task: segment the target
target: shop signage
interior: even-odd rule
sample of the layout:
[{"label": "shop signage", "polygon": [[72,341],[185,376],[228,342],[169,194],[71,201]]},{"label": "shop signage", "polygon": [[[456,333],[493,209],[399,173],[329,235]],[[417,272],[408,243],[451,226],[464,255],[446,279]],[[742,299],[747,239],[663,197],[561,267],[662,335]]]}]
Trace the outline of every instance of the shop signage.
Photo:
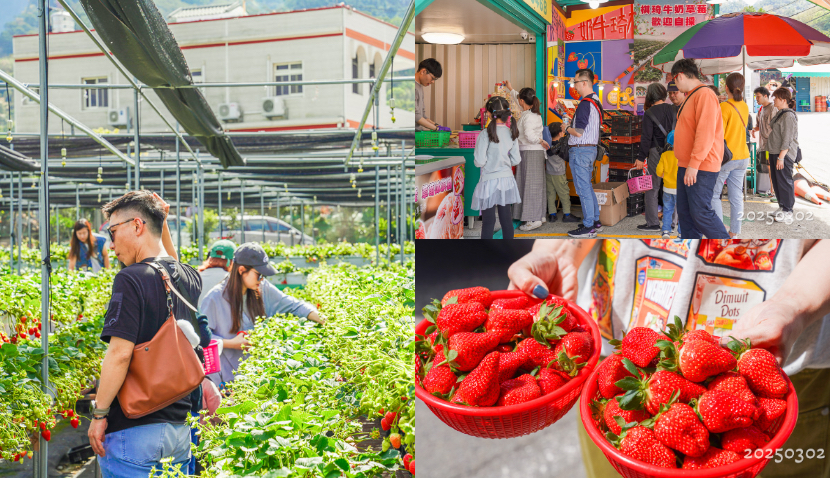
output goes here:
[{"label": "shop signage", "polygon": [[583,41],[608,40],[633,39],[634,15],[634,10],[632,5],[627,5],[617,10],[590,19],[575,25],[567,28],[565,35],[565,41]]},{"label": "shop signage", "polygon": [[529,6],[533,10],[545,19],[548,24],[550,24],[552,20],[552,9],[551,0],[522,0],[522,2]]},{"label": "shop signage", "polygon": [[682,27],[686,28],[696,25],[696,20],[695,15],[706,15],[708,12],[706,4],[675,4],[649,5],[641,4],[637,6],[639,15],[642,17],[649,16],[646,20],[649,25],[653,27]]}]

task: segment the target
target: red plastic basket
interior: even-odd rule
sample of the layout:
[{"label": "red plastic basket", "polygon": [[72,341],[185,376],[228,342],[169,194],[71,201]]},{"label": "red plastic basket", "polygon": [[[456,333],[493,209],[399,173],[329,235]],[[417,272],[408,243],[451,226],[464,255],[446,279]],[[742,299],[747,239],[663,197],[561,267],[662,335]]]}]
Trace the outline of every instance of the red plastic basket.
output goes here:
[{"label": "red plastic basket", "polygon": [[[598,361],[601,348],[601,339],[597,325],[586,312],[571,301],[566,301],[568,308],[578,321],[590,328],[595,346],[594,352],[586,364],[575,377],[561,388],[550,394],[531,401],[511,406],[493,407],[471,407],[452,404],[432,395],[416,383],[415,388],[416,397],[423,401],[432,412],[447,425],[458,431],[472,436],[486,438],[510,438],[530,434],[545,428],[562,418],[572,407],[578,399],[585,381],[592,372]],[[520,291],[492,291],[493,299],[513,298],[526,295]],[[416,334],[423,335],[430,323],[424,320],[415,327]],[[540,299],[528,296],[533,304],[540,303]]]},{"label": "red plastic basket", "polygon": [[640,176],[631,178],[631,172],[635,170],[634,168],[629,169],[629,178],[627,182],[630,194],[634,194],[647,191],[652,189],[652,179],[650,174],[644,174]]},{"label": "red plastic basket", "polygon": [[218,340],[213,339],[208,346],[203,349],[205,362],[204,363],[205,374],[212,374],[220,371],[220,359],[218,349]]},{"label": "red plastic basket", "polygon": [[458,140],[459,148],[475,148],[476,140],[481,131],[462,131],[458,133]]},{"label": "red plastic basket", "polygon": [[[744,458],[727,466],[712,469],[694,470],[670,469],[650,465],[626,456],[611,445],[593,422],[590,407],[591,401],[599,397],[597,380],[598,372],[595,370],[588,379],[583,389],[580,404],[580,412],[583,424],[588,434],[601,450],[618,473],[627,478],[752,478],[759,474],[770,460],[765,450],[762,459],[753,454],[753,458]],[[787,408],[786,414],[775,421],[772,429],[778,430],[768,443],[761,449],[772,450],[771,456],[774,456],[775,450],[782,448],[794,429],[798,415],[798,400],[793,386],[787,377],[790,389],[786,398]]]}]

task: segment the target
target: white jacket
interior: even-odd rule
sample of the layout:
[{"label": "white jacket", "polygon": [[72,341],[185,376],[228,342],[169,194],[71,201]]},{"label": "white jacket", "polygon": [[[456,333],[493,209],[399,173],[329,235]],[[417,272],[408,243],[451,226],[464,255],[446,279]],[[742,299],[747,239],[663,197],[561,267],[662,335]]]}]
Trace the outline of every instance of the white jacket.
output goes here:
[{"label": "white jacket", "polygon": [[[532,150],[545,151],[540,142],[543,138],[543,133],[544,123],[540,115],[532,112],[531,110],[527,110],[522,113],[517,125],[519,132],[519,137],[518,139],[520,151],[527,151]],[[511,90],[511,94],[518,105],[518,92],[515,90]]]}]

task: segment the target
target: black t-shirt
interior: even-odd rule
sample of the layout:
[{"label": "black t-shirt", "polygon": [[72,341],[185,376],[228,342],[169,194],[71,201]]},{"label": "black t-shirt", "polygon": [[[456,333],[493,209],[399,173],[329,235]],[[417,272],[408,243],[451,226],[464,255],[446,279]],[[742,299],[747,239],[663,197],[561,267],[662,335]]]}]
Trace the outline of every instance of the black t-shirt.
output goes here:
[{"label": "black t-shirt", "polygon": [[[147,263],[151,258],[123,269],[116,275],[101,337],[103,341],[109,343],[111,337],[118,337],[139,344],[150,341],[168,318],[167,297],[161,275]],[[163,409],[138,419],[129,419],[124,416],[116,397],[111,405],[106,433],[111,433],[138,426],[156,423],[184,423],[190,409],[190,395]],[[160,257],[154,259],[169,271],[173,284],[183,296],[187,297],[185,291],[189,292],[191,298],[198,298],[201,292],[202,284],[201,278],[197,271],[189,265],[179,263],[171,257]],[[171,294],[176,319],[187,319],[191,312],[175,294]]]}]

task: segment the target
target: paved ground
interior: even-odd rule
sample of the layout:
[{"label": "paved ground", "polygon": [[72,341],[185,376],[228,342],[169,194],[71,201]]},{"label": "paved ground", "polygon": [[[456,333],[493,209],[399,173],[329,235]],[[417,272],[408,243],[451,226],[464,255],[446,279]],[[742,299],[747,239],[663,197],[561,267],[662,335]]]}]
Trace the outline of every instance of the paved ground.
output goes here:
[{"label": "paved ground", "polygon": [[[779,206],[760,196],[748,195],[744,207],[744,219],[741,234],[741,238],[757,238],[780,237],[805,238],[830,237],[830,204],[817,205],[797,196],[795,207],[796,219],[790,226],[780,223],[770,224],[769,215]],[[804,175],[809,178],[811,174],[815,179],[826,184],[830,183],[830,113],[798,113],[799,121],[799,140],[804,158],[802,164],[808,173]],[[605,227],[598,237],[661,237],[651,232],[647,234],[635,227],[645,223],[644,215],[626,218],[612,227]],[[544,223],[540,228],[529,232],[515,231],[516,238],[547,238],[566,237],[568,230],[574,229],[574,225],[558,223]],[[465,228],[465,238],[480,238],[480,221],[476,221],[474,229]],[[728,198],[723,196],[724,223],[729,223],[730,208]],[[573,212],[581,216],[581,207],[575,206]]]}]

